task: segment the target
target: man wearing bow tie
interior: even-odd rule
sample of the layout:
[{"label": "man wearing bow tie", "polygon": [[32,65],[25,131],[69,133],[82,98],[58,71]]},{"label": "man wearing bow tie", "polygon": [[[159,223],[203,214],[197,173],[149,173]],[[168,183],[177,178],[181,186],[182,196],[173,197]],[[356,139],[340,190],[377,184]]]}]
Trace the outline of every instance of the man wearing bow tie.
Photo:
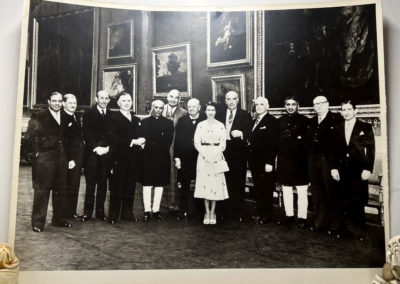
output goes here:
[{"label": "man wearing bow tie", "polygon": [[225,125],[227,137],[226,144],[226,150],[224,151],[224,155],[229,167],[229,171],[225,173],[228,191],[230,198],[224,202],[223,208],[224,212],[223,215],[235,218],[237,221],[241,222],[247,218],[244,208],[245,186],[245,182],[247,169],[246,158],[246,150],[247,140],[251,131],[250,120],[248,113],[238,107],[239,103],[239,96],[237,92],[233,91],[228,91],[225,96],[225,101],[227,108],[216,113],[216,119],[223,123]]},{"label": "man wearing bow tie", "polygon": [[138,221],[134,215],[133,210],[136,183],[139,179],[141,173],[143,160],[142,153],[142,148],[146,140],[139,136],[141,126],[141,122],[140,118],[136,117],[131,110],[132,106],[132,98],[130,94],[126,93],[122,93],[119,97],[117,103],[120,109],[119,112],[115,112],[111,118],[113,128],[112,149],[113,147],[112,164],[113,172],[110,181],[110,193],[109,224],[115,224],[119,219],[131,221]]},{"label": "man wearing bow tie", "polygon": [[341,220],[342,229],[347,229],[357,238],[362,242],[365,238],[364,234],[365,228],[365,214],[364,207],[368,199],[368,180],[373,170],[375,155],[375,144],[374,135],[371,124],[365,123],[360,121],[355,118],[357,110],[355,104],[349,100],[341,103],[341,114],[344,119],[335,129],[335,145],[332,157],[331,175],[333,179],[339,183],[340,195],[340,200],[342,201]]},{"label": "man wearing bow tie", "polygon": [[269,105],[268,100],[264,97],[259,97],[255,100],[256,116],[257,117],[253,122],[251,128],[251,133],[248,140],[248,160],[251,173],[253,179],[257,210],[257,215],[259,216],[258,223],[263,224],[270,222],[272,220],[273,206],[273,192],[275,188],[275,161],[277,153],[279,129],[278,120],[268,113]]},{"label": "man wearing bow tie", "polygon": [[181,187],[179,197],[179,212],[177,218],[179,220],[188,216],[189,210],[189,205],[190,201],[197,203],[200,199],[195,199],[191,193],[190,195],[190,181],[196,178],[196,168],[198,153],[194,146],[194,133],[199,122],[205,119],[204,115],[200,115],[200,100],[193,98],[187,102],[188,109],[188,113],[179,119],[176,128],[175,135],[174,156],[175,166],[178,170],[178,180],[181,184]]},{"label": "man wearing bow tie", "polygon": [[65,113],[65,140],[68,163],[68,174],[67,178],[68,190],[67,213],[67,217],[75,219],[79,217],[76,211],[77,207],[80,183],[82,171],[83,156],[84,148],[83,133],[80,116],[75,111],[77,107],[77,101],[75,95],[71,94],[65,94],[63,98],[63,109]]},{"label": "man wearing bow tie", "polygon": [[[95,203],[96,205],[96,218],[105,221],[107,220],[104,209],[107,189],[107,183],[110,167],[109,163],[112,127],[111,120],[111,112],[107,107],[110,101],[109,93],[104,90],[100,90],[96,95],[96,104],[85,113],[83,119],[83,130],[85,143],[84,164],[84,168],[86,184],[86,188],[84,208],[84,214],[81,219],[82,222],[86,222],[92,218]],[[96,203],[95,201],[96,194]]]},{"label": "man wearing bow tie", "polygon": [[171,176],[167,194],[167,205],[170,210],[175,211],[178,209],[178,197],[177,174],[177,169],[174,164],[174,151],[175,129],[179,119],[187,113],[187,111],[179,106],[181,99],[181,93],[177,89],[173,89],[168,93],[167,98],[168,103],[165,106],[162,115],[172,121],[174,126],[174,136],[173,141],[170,148],[171,166],[170,172]]},{"label": "man wearing bow tie", "polygon": [[66,219],[66,213],[67,171],[67,162],[64,145],[65,141],[64,136],[64,124],[65,117],[61,110],[62,104],[62,95],[58,92],[53,92],[48,97],[48,102],[49,108],[43,111],[33,115],[29,123],[27,132],[24,140],[31,145],[34,155],[32,170],[32,178],[34,191],[32,215],[31,219],[33,231],[38,233],[44,230],[46,222],[47,211],[50,194],[52,191],[52,202],[53,210],[52,225],[62,227],[71,227],[71,225]]},{"label": "man wearing bow tie", "polygon": [[310,226],[310,231],[322,231],[327,230],[329,235],[341,236],[337,234],[338,226],[338,197],[335,192],[332,178],[330,172],[329,160],[332,148],[332,143],[334,136],[334,128],[341,120],[340,116],[329,111],[329,102],[325,96],[316,96],[313,101],[314,109],[317,115],[311,118],[308,128],[308,164],[314,212],[314,224]]}]

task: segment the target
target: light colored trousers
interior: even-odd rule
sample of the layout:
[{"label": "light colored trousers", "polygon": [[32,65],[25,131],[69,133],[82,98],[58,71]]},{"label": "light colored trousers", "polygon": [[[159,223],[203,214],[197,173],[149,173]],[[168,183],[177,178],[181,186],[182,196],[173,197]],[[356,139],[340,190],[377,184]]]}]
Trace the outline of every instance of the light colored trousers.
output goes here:
[{"label": "light colored trousers", "polygon": [[[297,215],[298,218],[307,219],[308,197],[307,195],[308,185],[297,185],[299,186],[295,186],[297,190],[298,199],[297,208],[298,206]],[[289,217],[294,216],[293,186],[286,186],[282,185],[283,195],[284,204],[286,215],[287,216]]]},{"label": "light colored trousers", "polygon": [[159,212],[160,208],[160,205],[162,197],[163,191],[163,187],[154,187],[154,195],[153,206],[151,206],[151,204],[152,186],[143,186],[143,195],[144,211],[147,212],[151,212],[149,211],[155,212]]}]

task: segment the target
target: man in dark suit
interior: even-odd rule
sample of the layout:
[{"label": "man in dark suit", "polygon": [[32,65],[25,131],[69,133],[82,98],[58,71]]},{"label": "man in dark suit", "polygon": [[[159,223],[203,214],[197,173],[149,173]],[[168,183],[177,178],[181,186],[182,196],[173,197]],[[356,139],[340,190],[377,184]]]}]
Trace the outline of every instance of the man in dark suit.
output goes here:
[{"label": "man in dark suit", "polygon": [[334,149],[332,157],[331,174],[333,179],[339,183],[338,187],[340,190],[340,198],[342,205],[341,216],[341,228],[349,231],[357,238],[361,241],[365,241],[365,214],[364,207],[368,199],[368,180],[373,170],[375,155],[375,142],[373,130],[371,125],[356,119],[356,106],[352,101],[348,100],[341,104],[341,114],[344,120],[336,126],[334,134]]},{"label": "man in dark suit", "polygon": [[[196,178],[196,169],[198,153],[194,146],[194,134],[197,126],[200,121],[204,120],[204,116],[200,116],[200,103],[198,99],[192,98],[187,102],[188,110],[188,114],[180,118],[176,126],[175,134],[174,157],[175,165],[178,170],[178,180],[181,184],[181,187],[179,197],[179,212],[177,216],[177,220],[188,217],[190,200],[195,204],[198,203],[199,199],[195,199],[191,193],[190,195],[190,181]],[[195,206],[196,214],[199,207]]]},{"label": "man in dark suit", "polygon": [[294,211],[294,205],[293,186],[297,189],[297,218],[299,228],[305,228],[306,224],[308,203],[308,197],[307,193],[309,181],[307,161],[306,140],[307,132],[308,118],[298,113],[299,103],[295,97],[287,97],[285,101],[286,114],[279,118],[279,135],[278,146],[277,169],[277,182],[282,185],[283,198],[286,216],[284,219],[278,221],[278,224],[286,224],[295,222]]},{"label": "man in dark suit", "polygon": [[247,218],[244,208],[245,183],[247,167],[246,160],[246,151],[247,139],[251,130],[249,114],[238,107],[239,101],[239,95],[234,91],[228,91],[225,96],[225,102],[228,108],[216,114],[216,119],[223,123],[225,126],[227,134],[227,143],[224,155],[230,170],[225,173],[228,188],[229,198],[224,205],[224,215],[234,218],[240,222]]},{"label": "man in dark suit", "polygon": [[136,117],[131,110],[132,106],[132,99],[130,94],[126,93],[122,93],[119,97],[117,103],[120,109],[120,112],[115,112],[111,118],[113,129],[112,154],[112,164],[113,172],[110,181],[110,195],[109,224],[115,224],[119,218],[130,221],[138,221],[134,215],[133,208],[136,184],[139,178],[142,167],[142,146],[145,142],[144,138],[139,137],[141,122],[140,118]]},{"label": "man in dark suit", "polygon": [[[146,222],[150,220],[151,216],[158,220],[162,220],[162,217],[160,213],[160,204],[162,199],[163,187],[167,186],[170,182],[170,169],[171,165],[170,154],[170,147],[173,139],[174,131],[174,127],[172,121],[162,116],[164,104],[161,100],[155,100],[152,104],[152,109],[148,118],[143,119],[140,138],[141,137],[145,138],[145,143],[143,151],[143,157],[144,161],[143,170],[143,181],[142,179],[143,190],[144,214],[143,221]],[[153,205],[151,201],[151,191],[154,186],[154,192]]]},{"label": "man in dark suit", "polygon": [[268,100],[263,97],[259,97],[255,100],[256,118],[252,123],[251,130],[252,131],[248,140],[248,160],[251,173],[253,180],[256,199],[257,211],[257,215],[259,216],[258,223],[262,224],[270,222],[272,218],[273,208],[273,192],[275,188],[275,162],[277,151],[279,128],[278,120],[268,113],[269,105]]},{"label": "man in dark suit", "polygon": [[52,204],[53,208],[52,225],[63,227],[71,227],[71,225],[66,219],[66,210],[65,205],[66,201],[67,181],[67,161],[64,146],[64,122],[65,118],[61,110],[62,104],[62,95],[57,92],[53,92],[48,97],[48,102],[49,108],[32,116],[29,122],[28,128],[25,139],[32,147],[34,153],[34,157],[32,170],[34,194],[32,217],[32,227],[34,232],[42,232],[45,228],[48,204],[50,193],[52,190]]},{"label": "man in dark suit", "polygon": [[77,105],[77,101],[75,95],[71,94],[65,94],[63,97],[63,109],[65,113],[65,146],[67,155],[68,167],[67,183],[68,187],[68,194],[67,209],[66,213],[68,218],[76,219],[78,218],[77,209],[78,198],[82,171],[84,146],[82,125],[81,124],[81,118],[75,112]]},{"label": "man in dark suit", "polygon": [[308,127],[308,139],[309,143],[308,150],[308,167],[309,171],[314,212],[314,223],[310,228],[311,231],[320,231],[327,230],[329,235],[338,230],[338,197],[334,190],[333,181],[331,177],[329,161],[332,147],[333,134],[335,126],[341,121],[340,114],[339,116],[329,111],[329,103],[326,97],[322,96],[316,96],[313,101],[314,109],[317,115],[312,118]]},{"label": "man in dark suit", "polygon": [[96,105],[91,108],[84,114],[83,121],[83,130],[85,143],[84,164],[84,168],[86,183],[86,190],[84,208],[84,214],[80,220],[83,222],[90,220],[93,214],[95,199],[95,191],[96,193],[96,219],[107,221],[104,210],[107,188],[107,181],[110,169],[109,160],[110,156],[111,134],[112,127],[111,122],[111,111],[107,108],[110,98],[107,91],[101,90],[96,95]]}]

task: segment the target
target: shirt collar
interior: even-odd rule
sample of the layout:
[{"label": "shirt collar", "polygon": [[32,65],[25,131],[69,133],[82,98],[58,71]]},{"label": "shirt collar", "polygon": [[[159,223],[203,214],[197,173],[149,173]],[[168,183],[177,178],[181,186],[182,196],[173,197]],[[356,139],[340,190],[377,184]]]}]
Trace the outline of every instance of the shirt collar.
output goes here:
[{"label": "shirt collar", "polygon": [[69,115],[72,116],[74,115],[74,113],[69,111],[66,109],[64,109],[64,112]]},{"label": "shirt collar", "polygon": [[102,114],[102,112],[103,110],[105,115],[107,111],[107,108],[101,109],[103,108],[100,108],[97,104],[97,108],[100,114]]}]

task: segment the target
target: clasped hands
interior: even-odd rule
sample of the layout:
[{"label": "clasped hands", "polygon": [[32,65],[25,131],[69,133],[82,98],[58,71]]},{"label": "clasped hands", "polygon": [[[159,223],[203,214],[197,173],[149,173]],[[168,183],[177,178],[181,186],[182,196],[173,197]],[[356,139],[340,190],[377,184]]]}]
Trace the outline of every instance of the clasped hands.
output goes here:
[{"label": "clasped hands", "polygon": [[[340,181],[340,175],[338,170],[336,169],[332,169],[331,171],[331,175],[334,180],[336,181]],[[363,170],[361,174],[361,179],[364,181],[368,180],[371,174],[371,172],[367,170]]]},{"label": "clasped hands", "polygon": [[236,138],[241,137],[239,138],[243,139],[243,132],[239,130],[235,130],[231,131],[231,133],[232,137]]},{"label": "clasped hands", "polygon": [[132,139],[131,144],[130,142],[130,147],[133,147],[133,145],[137,145],[141,147],[143,148],[141,149],[143,149],[145,145],[146,139],[142,137],[141,137],[137,139]]},{"label": "clasped hands", "polygon": [[105,147],[97,146],[97,147],[93,149],[93,153],[94,151],[97,155],[101,156],[107,154],[109,151],[109,146]]}]

